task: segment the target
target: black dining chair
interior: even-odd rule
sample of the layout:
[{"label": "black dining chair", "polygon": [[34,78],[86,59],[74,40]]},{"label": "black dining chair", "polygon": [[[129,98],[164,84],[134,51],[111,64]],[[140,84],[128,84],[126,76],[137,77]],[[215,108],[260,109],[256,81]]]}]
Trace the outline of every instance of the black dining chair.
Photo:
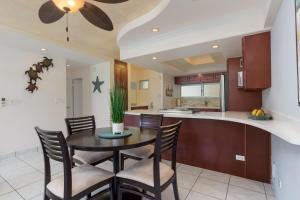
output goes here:
[{"label": "black dining chair", "polygon": [[[112,159],[113,153],[113,152],[108,151],[98,152],[82,151],[76,150],[75,152],[73,148],[70,148],[70,153],[72,160],[73,166],[75,163],[80,165],[83,164],[87,164],[96,165],[105,161],[110,160]],[[68,134],[69,136],[73,134],[79,133],[84,131],[93,133],[94,134],[96,129],[96,125],[94,116],[85,116],[87,117],[70,118],[66,118],[65,120],[67,128]]]},{"label": "black dining chair", "polygon": [[[129,158],[132,159],[137,160],[141,160],[145,158],[147,158],[153,154],[154,150],[154,145],[147,145],[142,147],[124,150],[120,152],[121,154],[121,170],[125,169],[124,168],[124,164],[125,160]],[[159,114],[141,114],[140,117],[140,128],[143,129],[149,129],[158,130],[162,125],[163,119],[163,115]]]},{"label": "black dining chair", "polygon": [[[92,192],[106,185],[110,185],[109,188],[95,195],[90,199],[96,199],[101,195],[108,190],[110,190],[112,196],[112,187],[114,174],[105,170],[86,164],[76,167],[72,168],[69,152],[65,139],[61,131],[46,131],[39,128],[35,127],[37,133],[40,140],[44,156],[45,177],[44,184],[44,200],[78,200],[86,196],[90,196]],[[51,180],[51,169],[50,160],[54,160],[63,163],[63,175]]]},{"label": "black dining chair", "polygon": [[[118,192],[119,200],[122,199],[122,193],[127,192],[135,194],[148,199],[155,200],[161,200],[161,195],[164,190],[171,184],[173,185],[175,200],[179,200],[179,196],[178,192],[176,170],[176,154],[177,144],[179,132],[181,125],[181,120],[177,123],[172,125],[166,126],[161,127],[158,131],[156,140],[155,145],[155,149],[152,158],[143,160],[122,171],[117,174],[118,188]],[[171,150],[172,156],[171,166],[168,165],[160,161],[162,153],[166,152]],[[142,189],[142,193],[141,191],[135,189]],[[150,192],[151,194],[147,193]]]}]

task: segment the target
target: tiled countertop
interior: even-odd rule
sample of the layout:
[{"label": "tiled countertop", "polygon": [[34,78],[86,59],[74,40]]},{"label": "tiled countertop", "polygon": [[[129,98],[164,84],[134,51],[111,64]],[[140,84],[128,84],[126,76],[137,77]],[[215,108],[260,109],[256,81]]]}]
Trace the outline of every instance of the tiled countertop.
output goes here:
[{"label": "tiled countertop", "polygon": [[[191,114],[170,113],[166,113],[162,114],[166,117],[203,119],[220,120],[241,123],[253,126],[265,130],[282,139],[292,144],[296,145],[300,145],[300,121],[290,117],[279,114],[273,113],[273,120],[267,121],[260,121],[248,119],[248,114],[245,112],[235,112],[230,111],[226,112],[202,112]],[[150,114],[159,114],[159,111],[140,110],[138,111],[127,111],[126,114],[136,115],[140,115],[141,113]]]}]

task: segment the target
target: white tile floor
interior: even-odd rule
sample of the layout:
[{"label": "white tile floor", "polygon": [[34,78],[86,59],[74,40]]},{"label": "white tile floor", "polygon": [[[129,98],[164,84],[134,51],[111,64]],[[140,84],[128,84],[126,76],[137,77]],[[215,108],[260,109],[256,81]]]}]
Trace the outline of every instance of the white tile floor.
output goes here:
[{"label": "white tile floor", "polygon": [[[234,176],[209,170],[203,169],[182,164],[178,164],[178,181],[180,197],[181,200],[263,200],[275,200],[275,196],[272,190],[271,185]],[[0,200],[42,200],[43,186],[43,158],[41,152],[27,152],[27,153],[3,160],[0,160]],[[54,161],[51,165],[54,176],[62,175],[62,165]],[[170,186],[163,194],[163,200],[170,200],[174,199],[173,195],[173,191]],[[113,165],[109,162],[100,164],[99,167],[111,170]],[[135,162],[127,160],[126,167]]]}]

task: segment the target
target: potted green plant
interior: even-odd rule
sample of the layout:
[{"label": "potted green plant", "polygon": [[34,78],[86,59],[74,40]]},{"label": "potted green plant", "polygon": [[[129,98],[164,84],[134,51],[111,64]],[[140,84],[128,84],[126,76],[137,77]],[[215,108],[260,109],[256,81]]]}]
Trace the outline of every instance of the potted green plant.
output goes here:
[{"label": "potted green plant", "polygon": [[119,87],[115,87],[110,93],[111,107],[112,129],[113,134],[120,134],[124,132],[124,120],[125,102],[125,90]]}]

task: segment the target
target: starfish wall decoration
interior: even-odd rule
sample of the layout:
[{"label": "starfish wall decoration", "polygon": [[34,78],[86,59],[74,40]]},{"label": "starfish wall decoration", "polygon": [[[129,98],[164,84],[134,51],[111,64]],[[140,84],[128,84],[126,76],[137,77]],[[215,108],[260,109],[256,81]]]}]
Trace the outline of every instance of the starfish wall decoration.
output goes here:
[{"label": "starfish wall decoration", "polygon": [[102,84],[103,86],[104,82],[105,81],[99,81],[99,77],[97,75],[96,80],[97,81],[92,81],[92,83],[94,86],[93,94],[94,93],[97,91],[100,93],[102,93],[101,88],[100,88]]}]

